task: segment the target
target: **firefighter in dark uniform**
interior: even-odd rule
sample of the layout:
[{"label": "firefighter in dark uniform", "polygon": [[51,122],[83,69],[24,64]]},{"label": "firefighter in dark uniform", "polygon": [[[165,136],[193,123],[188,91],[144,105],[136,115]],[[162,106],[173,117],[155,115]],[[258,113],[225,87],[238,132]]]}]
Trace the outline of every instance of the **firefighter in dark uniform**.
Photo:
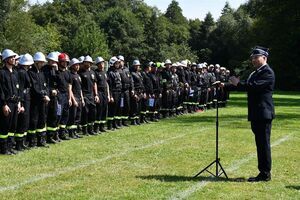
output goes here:
[{"label": "firefighter in dark uniform", "polygon": [[179,114],[183,114],[184,112],[184,106],[183,104],[185,99],[186,93],[185,88],[187,87],[187,83],[185,78],[185,74],[183,66],[185,66],[181,63],[179,62],[177,63],[177,67],[176,74],[178,75],[179,83],[178,101],[178,103],[180,106],[178,108]]},{"label": "firefighter in dark uniform", "polygon": [[185,87],[184,103],[183,103],[185,111],[186,114],[190,109],[190,101],[189,103],[190,89],[191,79],[190,68],[188,66],[188,62],[185,60],[184,60],[180,63],[183,65],[185,77],[186,82]]},{"label": "firefighter in dark uniform", "polygon": [[47,147],[46,142],[46,105],[50,100],[46,80],[44,74],[41,70],[45,63],[46,63],[46,59],[43,53],[37,52],[34,56],[34,65],[28,72],[32,84],[31,91],[30,119],[28,134],[29,134],[29,146],[32,147],[38,146]]},{"label": "firefighter in dark uniform", "polygon": [[72,104],[69,110],[69,117],[67,125],[69,136],[71,138],[77,139],[82,137],[77,132],[79,124],[80,126],[81,118],[82,108],[84,104],[85,104],[81,87],[81,79],[78,73],[79,69],[79,64],[81,63],[78,59],[74,58],[70,61],[69,69],[70,69],[71,88],[72,90],[71,98],[72,100]]},{"label": "firefighter in dark uniform", "polygon": [[7,49],[2,52],[2,60],[4,65],[0,72],[0,86],[1,102],[0,102],[2,109],[0,113],[0,146],[1,154],[13,154],[17,153],[13,150],[14,138],[14,133],[16,129],[18,114],[21,110],[21,106],[19,92],[19,88],[18,75],[14,68],[15,62],[15,58],[16,54],[12,51]]},{"label": "firefighter in dark uniform", "polygon": [[93,62],[92,58],[90,56],[86,56],[83,63],[83,67],[80,71],[80,75],[82,83],[82,89],[85,105],[83,108],[82,117],[82,121],[81,119],[83,134],[86,135],[96,135],[99,133],[99,129],[95,132],[94,128],[94,124],[96,117],[96,103],[99,103],[99,98],[98,93],[96,76],[95,72],[91,69]]},{"label": "firefighter in dark uniform", "polygon": [[29,54],[24,54],[20,59],[18,69],[18,76],[20,88],[21,103],[21,107],[25,108],[19,113],[18,118],[17,128],[15,136],[16,144],[16,150],[21,151],[25,149],[27,149],[26,142],[26,137],[29,126],[30,112],[30,101],[31,103],[30,93],[31,83],[30,78],[28,72],[29,68],[34,64],[33,57]]},{"label": "firefighter in dark uniform", "polygon": [[152,65],[150,75],[149,73],[152,82],[153,88],[154,98],[152,107],[150,102],[149,101],[150,111],[150,121],[158,121],[159,117],[159,114],[160,100],[162,96],[160,84],[160,79],[158,73],[157,67],[157,63],[153,63]]},{"label": "firefighter in dark uniform", "polygon": [[97,110],[96,119],[95,124],[99,126],[99,131],[102,132],[106,132],[105,127],[106,122],[107,124],[107,115],[108,105],[109,93],[109,89],[107,81],[107,75],[104,68],[105,60],[101,57],[97,57],[95,61],[95,63],[97,67],[95,70],[96,77],[98,90],[99,99],[99,103],[96,104]]},{"label": "firefighter in dark uniform", "polygon": [[180,90],[179,89],[179,78],[176,72],[178,64],[177,63],[173,63],[171,68],[172,80],[172,106],[171,115],[174,116],[179,115],[180,106],[179,103],[178,98]]},{"label": "firefighter in dark uniform", "polygon": [[59,131],[59,137],[64,140],[69,140],[68,133],[66,127],[68,121],[69,115],[69,108],[72,104],[71,95],[71,88],[70,73],[67,69],[68,64],[70,60],[68,55],[65,53],[60,53],[58,57],[58,62],[59,60],[58,67],[57,77],[58,93],[58,105],[57,110]]},{"label": "firefighter in dark uniform", "polygon": [[[122,104],[121,111],[122,112],[120,121],[119,119],[118,121],[118,125],[121,126],[128,126],[127,121],[129,119],[130,109],[130,96],[134,95],[133,81],[131,75],[129,68],[125,65],[124,61],[124,57],[121,55],[119,55],[118,58],[120,61],[120,67],[119,71],[121,78],[122,83],[122,87],[121,102],[124,102],[120,104]],[[122,120],[122,124],[121,122]]]},{"label": "firefighter in dark uniform", "polygon": [[146,98],[143,99],[141,103],[142,103],[141,108],[141,118],[140,122],[143,123],[148,123],[147,117],[149,119],[152,113],[148,113],[150,112],[150,103],[152,104],[153,101],[155,96],[154,97],[154,93],[152,81],[150,75],[153,62],[149,62],[144,68],[144,71],[141,73],[143,78],[144,91],[146,95]]},{"label": "firefighter in dark uniform", "polygon": [[196,63],[192,63],[191,66],[190,74],[191,78],[190,88],[190,104],[191,110],[192,112],[196,112],[198,108],[198,89],[197,85],[198,81],[198,78],[196,70],[197,65]]},{"label": "firefighter in dark uniform", "polygon": [[44,66],[42,70],[46,79],[47,86],[48,86],[50,101],[47,105],[46,111],[47,119],[47,143],[51,143],[53,144],[61,141],[59,137],[58,130],[59,129],[58,124],[57,106],[58,104],[58,83],[57,79],[58,67],[58,57],[59,53],[57,52],[52,52],[47,55],[47,59],[48,63]]},{"label": "firefighter in dark uniform", "polygon": [[135,60],[133,61],[132,70],[132,76],[134,84],[134,90],[135,88],[134,96],[132,96],[131,103],[131,115],[130,117],[131,121],[131,125],[140,125],[140,121],[141,105],[142,99],[146,97],[145,93],[144,92],[143,78],[140,72],[140,62],[139,60]]},{"label": "firefighter in dark uniform", "polygon": [[108,107],[107,126],[107,130],[112,130],[119,129],[119,126],[117,126],[116,120],[120,119],[118,118],[121,114],[120,110],[121,98],[121,94],[122,86],[121,77],[118,70],[120,65],[120,62],[118,58],[114,56],[110,59],[109,63],[110,67],[108,71],[108,83],[110,91],[110,95]]},{"label": "firefighter in dark uniform", "polygon": [[162,84],[163,89],[162,94],[162,107],[161,111],[164,118],[168,117],[172,107],[172,87],[171,89],[172,83],[172,75],[170,69],[172,62],[168,59],[167,59],[164,65],[163,71],[161,72]]}]

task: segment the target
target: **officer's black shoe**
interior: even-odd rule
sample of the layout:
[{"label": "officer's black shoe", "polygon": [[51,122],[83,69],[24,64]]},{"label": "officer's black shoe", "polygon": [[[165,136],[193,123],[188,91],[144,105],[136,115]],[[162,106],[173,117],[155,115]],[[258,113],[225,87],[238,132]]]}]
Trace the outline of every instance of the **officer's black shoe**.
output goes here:
[{"label": "officer's black shoe", "polygon": [[58,132],[55,132],[53,138],[56,142],[61,142],[61,140],[59,136]]},{"label": "officer's black shoe", "polygon": [[59,135],[60,139],[65,140],[70,140],[70,139],[66,134],[65,132],[61,132]]},{"label": "officer's black shoe", "polygon": [[46,142],[50,144],[56,144],[57,143],[53,138],[53,136],[54,138],[53,133],[47,133],[47,138]]},{"label": "officer's black shoe", "polygon": [[121,119],[117,119],[119,120],[116,120],[116,125],[120,128],[122,128],[123,124],[122,126],[122,122]]},{"label": "officer's black shoe", "polygon": [[248,182],[255,182],[266,181],[270,181],[271,179],[271,173],[260,173],[255,177],[250,177],[248,180]]},{"label": "officer's black shoe", "polygon": [[112,124],[113,128],[117,129],[121,129],[119,128],[121,127],[117,126],[117,121],[115,120],[113,120]]},{"label": "officer's black shoe", "polygon": [[112,131],[116,130],[113,128],[113,121],[112,120],[108,120],[107,125],[107,130]]}]

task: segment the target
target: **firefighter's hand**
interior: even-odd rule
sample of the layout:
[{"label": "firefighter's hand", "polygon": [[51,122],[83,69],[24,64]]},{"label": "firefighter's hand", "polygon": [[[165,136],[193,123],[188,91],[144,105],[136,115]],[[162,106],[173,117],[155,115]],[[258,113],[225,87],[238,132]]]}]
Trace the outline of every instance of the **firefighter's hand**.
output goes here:
[{"label": "firefighter's hand", "polygon": [[24,113],[25,112],[25,108],[22,106],[18,109],[18,113]]},{"label": "firefighter's hand", "polygon": [[4,115],[5,116],[7,117],[10,113],[11,111],[8,105],[3,106],[3,110],[2,108]]},{"label": "firefighter's hand", "polygon": [[114,101],[113,97],[111,97],[110,100],[111,103],[115,102]]},{"label": "firefighter's hand", "polygon": [[212,91],[211,90],[211,88],[208,88],[208,92]]},{"label": "firefighter's hand", "polygon": [[57,96],[57,90],[52,90],[52,96]]},{"label": "firefighter's hand", "polygon": [[44,96],[44,100],[47,104],[50,100],[51,99],[47,96]]},{"label": "firefighter's hand", "polygon": [[160,92],[159,97],[160,98],[162,98],[162,94]]},{"label": "firefighter's hand", "polygon": [[132,97],[133,96],[135,92],[134,91],[133,89],[131,92]]},{"label": "firefighter's hand", "polygon": [[82,98],[82,106],[84,107],[85,106],[85,102]]},{"label": "firefighter's hand", "polygon": [[72,100],[70,98],[69,100],[68,103],[69,101],[69,106],[72,106]]},{"label": "firefighter's hand", "polygon": [[100,102],[99,96],[97,94],[95,97],[95,102],[98,103]]},{"label": "firefighter's hand", "polygon": [[75,99],[73,102],[73,103],[75,107],[78,107],[78,103]]}]

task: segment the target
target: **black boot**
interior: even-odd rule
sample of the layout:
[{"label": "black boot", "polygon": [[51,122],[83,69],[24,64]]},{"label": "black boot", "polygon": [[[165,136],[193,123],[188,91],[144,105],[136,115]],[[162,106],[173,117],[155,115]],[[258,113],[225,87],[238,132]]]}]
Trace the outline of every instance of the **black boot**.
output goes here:
[{"label": "black boot", "polygon": [[61,142],[61,139],[60,139],[58,131],[55,131],[53,134],[53,138],[55,142]]},{"label": "black boot", "polygon": [[0,139],[0,153],[3,154],[8,155],[12,155],[12,153],[8,151],[7,140],[8,139]]},{"label": "black boot", "polygon": [[105,128],[104,127],[105,124],[101,123],[103,124],[100,124],[99,130],[101,131],[99,132],[106,132]]},{"label": "black boot", "polygon": [[141,119],[137,118],[136,117],[135,122],[137,125],[141,125],[140,120]]},{"label": "black boot", "polygon": [[13,149],[14,145],[14,138],[12,137],[8,137],[7,144],[7,150],[12,154],[17,154],[17,152]]},{"label": "black boot", "polygon": [[127,119],[122,119],[122,125],[126,127],[130,126],[127,124]]},{"label": "black boot", "polygon": [[58,143],[53,139],[54,135],[54,132],[47,132],[47,136],[46,134],[47,139],[47,143],[49,144],[53,144]]},{"label": "black boot", "polygon": [[61,130],[59,130],[59,137],[63,140],[70,140],[70,139],[67,135],[67,130],[63,129]]},{"label": "black boot", "polygon": [[46,142],[46,132],[41,132],[43,133],[38,133],[37,136],[37,146],[40,147],[47,147],[48,148],[49,147]]},{"label": "black boot", "polygon": [[115,129],[119,129],[121,128],[117,126],[117,121],[115,120],[113,120],[112,123],[113,128]]},{"label": "black boot", "polygon": [[27,136],[28,141],[28,145],[31,149],[32,148],[36,147],[36,139],[35,141],[36,137],[36,134],[30,134],[28,135]]},{"label": "black boot", "polygon": [[82,129],[82,135],[87,136],[89,136],[87,128],[87,126],[83,126]]},{"label": "black boot", "polygon": [[96,124],[95,122],[94,127],[94,131],[96,134],[100,134],[100,129],[99,131],[100,125],[101,124]]},{"label": "black boot", "polygon": [[88,125],[88,134],[91,135],[97,135],[94,131],[93,127],[94,129],[93,125]]},{"label": "black boot", "polygon": [[77,138],[74,133],[76,131],[74,129],[70,129],[69,131],[68,129],[69,137],[69,138],[73,139],[77,139]]},{"label": "black boot", "polygon": [[108,120],[107,123],[107,130],[113,131],[116,129],[114,128],[113,127],[113,120]]},{"label": "black boot", "polygon": [[22,140],[22,142],[21,146],[23,150],[27,150],[31,148],[28,147],[27,136],[24,136]]},{"label": "black boot", "polygon": [[122,126],[122,120],[121,119],[117,119],[116,121],[116,125],[120,128],[122,128],[123,124]]},{"label": "black boot", "polygon": [[22,148],[23,138],[19,138],[17,139],[16,140],[16,145],[15,149],[18,151],[22,151],[25,149]]}]

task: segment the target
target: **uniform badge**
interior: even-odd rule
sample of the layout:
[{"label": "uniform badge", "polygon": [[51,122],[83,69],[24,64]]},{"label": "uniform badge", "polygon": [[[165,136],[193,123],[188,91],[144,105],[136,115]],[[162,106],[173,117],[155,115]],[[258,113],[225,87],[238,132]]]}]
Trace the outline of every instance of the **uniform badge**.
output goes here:
[{"label": "uniform badge", "polygon": [[44,83],[44,87],[46,87],[46,83]]},{"label": "uniform badge", "polygon": [[81,83],[81,78],[79,76],[78,78]]},{"label": "uniform badge", "polygon": [[16,84],[16,88],[19,89],[19,84]]},{"label": "uniform badge", "polygon": [[91,74],[91,77],[94,81],[95,77],[94,74]]}]

